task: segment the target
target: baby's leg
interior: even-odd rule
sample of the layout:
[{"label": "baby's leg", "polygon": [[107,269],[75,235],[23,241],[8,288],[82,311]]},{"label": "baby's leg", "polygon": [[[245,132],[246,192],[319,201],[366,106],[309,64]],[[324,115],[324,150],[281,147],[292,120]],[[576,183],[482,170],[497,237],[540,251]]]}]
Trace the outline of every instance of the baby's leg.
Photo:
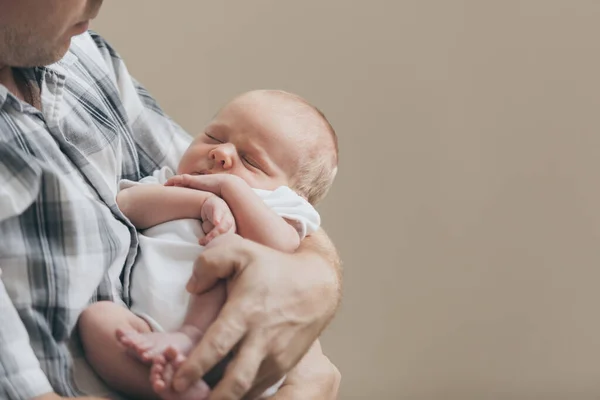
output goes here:
[{"label": "baby's leg", "polygon": [[[176,398],[172,386],[172,380],[175,373],[185,360],[191,349],[202,337],[210,325],[216,318],[225,301],[226,295],[225,283],[220,283],[209,292],[192,298],[182,329],[192,333],[189,341],[194,343],[187,350],[183,351],[176,346],[168,345],[154,360],[150,377],[154,390],[165,399]],[[200,380],[188,388],[185,392],[178,394],[183,399],[202,399],[210,392],[209,387],[214,387],[222,377],[225,369],[231,358],[229,354]]]},{"label": "baby's leg", "polygon": [[224,284],[220,283],[208,292],[191,297],[185,319],[182,326],[174,332],[150,332],[142,333],[133,329],[126,330],[122,329],[118,331],[118,337],[122,344],[134,352],[141,361],[149,363],[156,357],[162,354],[167,348],[171,348],[183,355],[187,355],[200,340],[210,325],[216,318],[225,301],[226,293]]},{"label": "baby's leg", "polygon": [[98,375],[112,388],[132,397],[148,399],[155,399],[160,398],[152,389],[149,379],[150,368],[129,355],[126,349],[120,344],[115,335],[116,329],[125,329],[147,334],[151,330],[146,322],[126,309],[112,302],[98,302],[88,307],[79,318],[79,331],[85,353],[86,358]]}]

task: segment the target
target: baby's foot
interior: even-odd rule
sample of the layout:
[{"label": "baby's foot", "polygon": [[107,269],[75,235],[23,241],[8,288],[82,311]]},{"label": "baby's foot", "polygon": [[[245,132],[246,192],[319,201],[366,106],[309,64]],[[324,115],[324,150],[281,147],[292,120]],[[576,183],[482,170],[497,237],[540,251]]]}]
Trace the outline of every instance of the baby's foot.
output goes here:
[{"label": "baby's foot", "polygon": [[116,334],[117,338],[130,352],[134,356],[144,363],[150,363],[156,357],[163,353],[168,347],[172,347],[183,355],[187,355],[202,336],[201,332],[197,328],[190,326],[185,326],[174,332],[159,332],[141,333],[131,330],[125,331],[121,330],[117,330]]},{"label": "baby's foot", "polygon": [[153,390],[164,400],[205,400],[211,392],[207,384],[201,380],[192,385],[184,393],[178,393],[173,390],[172,385],[173,376],[177,370],[185,360],[185,356],[172,347],[168,347],[163,353],[155,358],[151,370],[150,379]]}]

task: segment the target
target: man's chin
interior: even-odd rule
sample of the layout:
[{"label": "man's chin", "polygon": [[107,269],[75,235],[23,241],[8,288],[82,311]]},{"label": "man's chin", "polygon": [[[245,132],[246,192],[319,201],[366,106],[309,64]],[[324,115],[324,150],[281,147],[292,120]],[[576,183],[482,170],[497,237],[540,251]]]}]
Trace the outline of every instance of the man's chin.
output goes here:
[{"label": "man's chin", "polygon": [[47,66],[55,63],[61,60],[65,55],[68,51],[71,43],[71,39],[69,38],[60,45],[55,47],[49,51],[38,51],[36,55],[28,60],[24,60],[21,62],[16,63],[16,65],[11,65],[14,67],[18,67],[27,68]]},{"label": "man's chin", "polygon": [[48,57],[47,58],[44,63],[43,63],[39,65],[45,66],[53,64],[61,60],[69,50],[71,43],[71,38],[70,38],[64,42],[67,42],[65,43]]}]

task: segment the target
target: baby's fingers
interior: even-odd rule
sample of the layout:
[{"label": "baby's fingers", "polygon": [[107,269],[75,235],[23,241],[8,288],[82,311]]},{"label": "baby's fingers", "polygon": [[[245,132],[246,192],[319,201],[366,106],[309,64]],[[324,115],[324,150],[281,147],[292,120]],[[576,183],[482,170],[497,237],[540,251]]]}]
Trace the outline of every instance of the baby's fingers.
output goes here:
[{"label": "baby's fingers", "polygon": [[203,220],[202,223],[202,229],[205,234],[207,234],[214,229],[215,226],[214,225],[211,221],[207,220]]},{"label": "baby's fingers", "polygon": [[205,246],[211,241],[215,238],[222,234],[222,232],[220,232],[219,227],[216,227],[212,230],[202,238],[200,239],[199,243],[204,246]]},{"label": "baby's fingers", "polygon": [[215,238],[219,236],[230,232],[235,230],[235,226],[233,218],[225,218],[217,225],[215,225],[213,229],[201,239],[201,245],[205,245]]},{"label": "baby's fingers", "polygon": [[207,235],[208,235],[213,231],[215,230],[215,226],[210,220],[206,219],[205,218],[202,222],[202,229],[205,235],[198,240],[200,241],[198,241],[200,245],[204,246],[208,244],[209,240],[207,240]]},{"label": "baby's fingers", "polygon": [[165,182],[164,186],[182,186],[183,184],[183,180],[181,175],[175,175],[170,178]]}]

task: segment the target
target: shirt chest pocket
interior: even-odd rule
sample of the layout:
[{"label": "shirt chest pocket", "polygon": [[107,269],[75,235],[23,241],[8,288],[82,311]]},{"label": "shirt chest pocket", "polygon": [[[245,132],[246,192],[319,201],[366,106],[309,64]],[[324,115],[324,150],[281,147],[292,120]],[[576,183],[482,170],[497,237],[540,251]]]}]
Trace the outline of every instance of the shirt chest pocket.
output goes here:
[{"label": "shirt chest pocket", "polygon": [[70,87],[68,84],[65,88],[64,105],[61,110],[58,124],[65,140],[76,147],[85,157],[110,148],[114,152],[120,149],[120,139],[128,129],[127,123],[124,112],[122,112],[118,99],[95,87]]},{"label": "shirt chest pocket", "polygon": [[96,87],[78,87],[75,92],[67,86],[62,111],[58,122],[57,139],[63,141],[62,150],[67,154],[71,160],[97,189],[99,184],[112,194],[116,195],[117,182],[123,171],[124,155],[135,156],[127,139],[131,137],[129,127],[117,99],[112,98]]}]

